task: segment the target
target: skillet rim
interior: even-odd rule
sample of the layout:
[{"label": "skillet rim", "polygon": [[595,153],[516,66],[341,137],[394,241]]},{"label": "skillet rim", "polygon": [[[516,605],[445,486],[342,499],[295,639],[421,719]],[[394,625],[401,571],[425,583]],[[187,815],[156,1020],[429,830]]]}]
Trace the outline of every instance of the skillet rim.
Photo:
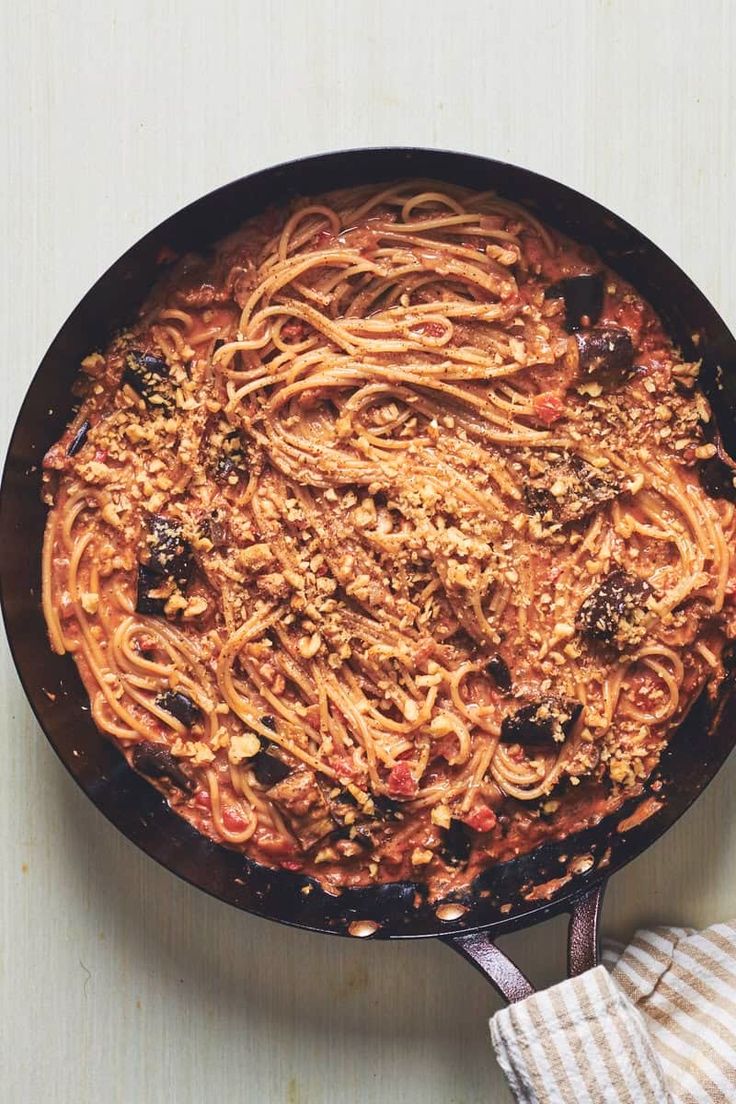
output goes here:
[{"label": "skillet rim", "polygon": [[[27,428],[36,390],[53,368],[65,338],[123,267],[175,226],[186,223],[204,209],[255,184],[283,179],[295,181],[309,170],[343,169],[343,178],[350,175],[349,162],[389,163],[394,166],[374,179],[388,181],[408,174],[413,160],[436,164],[437,170],[420,173],[459,182],[476,173],[516,177],[536,189],[548,189],[558,202],[575,203],[599,218],[602,226],[608,221],[665,269],[687,292],[736,361],[736,341],[717,311],[681,267],[640,231],[598,202],[550,177],[511,163],[478,155],[427,147],[375,146],[325,152],[293,159],[246,175],[203,194],[146,232],[101,274],[60,327],[30,381],[9,440],[0,488],[0,531],[4,532],[18,475],[14,468],[22,434]],[[87,718],[100,742],[113,753],[110,776],[92,781],[83,778],[75,751],[66,749],[41,695],[49,693],[32,682],[32,670],[20,654],[22,630],[9,589],[12,579],[11,539],[0,546],[0,603],[10,650],[24,693],[45,736],[73,779],[108,820],[132,842],[169,871],[215,898],[255,915],[309,931],[346,935],[350,919],[365,918],[366,908],[348,892],[339,899],[346,904],[340,924],[326,925],[309,915],[276,915],[268,900],[270,893],[243,901],[233,889],[202,881],[203,868],[188,871],[181,861],[151,840],[143,817],[143,829],[124,824],[120,809],[110,797],[110,791],[119,787],[140,801],[142,784],[155,805],[166,809],[161,826],[183,845],[202,852],[201,859],[224,853],[230,861],[235,854],[248,870],[247,877],[251,882],[265,874],[265,881],[275,883],[279,895],[289,883],[286,901],[294,897],[294,886],[305,883],[303,877],[262,867],[201,836],[169,808],[159,792],[133,772]],[[665,801],[662,810],[630,832],[606,867],[599,863],[583,874],[575,877],[548,901],[525,902],[519,911],[492,920],[447,923],[438,920],[419,931],[380,927],[374,938],[430,938],[489,931],[493,937],[533,925],[557,913],[569,910],[580,895],[641,854],[684,814],[718,771],[736,743],[736,723],[731,734],[721,741],[688,792]],[[31,590],[28,597],[42,625],[42,645],[53,658],[50,665],[77,671],[70,657],[53,657],[47,642],[42,615]],[[709,729],[719,729],[733,686],[724,684],[724,692],[709,722]],[[391,885],[369,889],[361,900],[390,898]],[[384,907],[406,910],[407,894]],[[280,201],[302,190],[288,187]],[[542,209],[542,217],[555,226],[555,218]],[[601,826],[588,830],[606,839]],[[569,851],[571,836],[559,842]],[[36,505],[45,518],[45,508],[38,498]],[[208,239],[213,242],[222,234],[214,232]],[[525,859],[536,857],[539,847]],[[60,686],[64,687],[64,675],[59,675]],[[512,196],[525,204],[527,198]],[[649,289],[641,292],[650,299]]]}]

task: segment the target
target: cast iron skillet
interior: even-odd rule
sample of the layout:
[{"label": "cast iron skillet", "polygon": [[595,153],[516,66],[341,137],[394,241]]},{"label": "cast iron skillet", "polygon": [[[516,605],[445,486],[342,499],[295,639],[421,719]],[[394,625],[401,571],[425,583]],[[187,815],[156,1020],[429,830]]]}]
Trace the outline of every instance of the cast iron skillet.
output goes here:
[{"label": "cast iron skillet", "polygon": [[563,911],[570,913],[568,968],[576,974],[596,963],[598,919],[605,880],[656,840],[689,806],[718,770],[736,741],[736,714],[724,708],[734,686],[730,675],[716,704],[700,699],[672,741],[646,794],[597,826],[559,844],[547,844],[482,876],[461,900],[467,910],[454,922],[442,922],[418,886],[406,883],[328,896],[316,884],[304,894],[305,876],[265,869],[199,835],[170,809],[154,788],[130,770],[116,749],[101,736],[90,718],[88,701],[72,660],[50,652],[40,606],[39,562],[45,511],[39,496],[41,458],[69,420],[74,405],[70,389],[82,356],[105,343],[110,331],[130,320],[156,277],[156,256],[164,244],[179,252],[204,248],[268,205],[342,186],[419,176],[493,189],[526,205],[548,223],[595,247],[605,260],[651,301],[688,358],[703,357],[703,374],[727,447],[736,441],[736,342],[711,305],[678,266],[638,231],[595,202],[559,183],[513,165],[458,153],[406,148],[355,150],[316,156],[267,169],[229,184],[192,203],[145,236],[101,277],[60,329],[34,377],[13,432],[0,491],[0,586],[5,625],[19,675],[39,722],[63,763],[98,808],[133,842],[171,871],[221,900],[257,915],[319,932],[346,934],[355,920],[371,920],[377,938],[438,936],[477,966],[509,1001],[533,991],[527,979],[494,945],[495,938]]}]

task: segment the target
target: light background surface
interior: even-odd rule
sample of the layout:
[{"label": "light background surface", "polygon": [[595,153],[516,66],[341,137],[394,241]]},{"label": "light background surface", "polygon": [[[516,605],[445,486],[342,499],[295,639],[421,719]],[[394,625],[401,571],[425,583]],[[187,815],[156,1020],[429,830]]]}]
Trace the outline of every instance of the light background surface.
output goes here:
[{"label": "light background surface", "polygon": [[[87,287],[135,239],[175,209],[221,183],[284,158],[350,145],[419,144],[468,150],[531,166],[590,194],[640,227],[682,264],[730,323],[736,326],[735,8],[726,0],[593,0],[374,3],[183,0],[71,3],[1,1],[4,26],[0,79],[3,167],[0,430],[4,447],[26,386],[48,343]],[[112,1104],[216,1102],[485,1104],[510,1100],[491,1053],[486,1023],[497,999],[478,974],[438,943],[375,945],[303,935],[236,912],[177,881],[118,835],[77,790],[47,746],[23,697],[3,639],[0,663],[0,1099],[6,1104]],[[612,881],[605,911],[605,930],[625,938],[639,924],[663,921],[701,925],[736,915],[735,758],[690,813],[656,847]],[[562,971],[562,924],[555,922],[505,941],[539,981],[554,980]]]}]

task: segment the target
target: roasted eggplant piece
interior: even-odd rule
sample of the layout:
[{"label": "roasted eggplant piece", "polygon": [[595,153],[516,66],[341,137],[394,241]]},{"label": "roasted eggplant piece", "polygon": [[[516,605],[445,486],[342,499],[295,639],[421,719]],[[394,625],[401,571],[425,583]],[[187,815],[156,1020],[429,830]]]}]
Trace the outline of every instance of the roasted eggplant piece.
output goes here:
[{"label": "roasted eggplant piece", "polygon": [[707,441],[715,447],[716,451],[715,456],[697,461],[697,469],[703,488],[710,497],[726,499],[731,502],[736,502],[736,463],[725,449],[723,442],[715,425],[711,422],[704,426],[704,435]]},{"label": "roasted eggplant piece", "polygon": [[371,829],[371,823],[375,827],[378,821],[401,821],[404,816],[404,811],[400,803],[382,795],[375,796],[366,794],[360,799],[347,788],[342,788],[336,794],[334,784],[321,787],[333,818],[339,824],[358,829],[369,837]]},{"label": "roasted eggplant piece", "polygon": [[359,824],[365,826],[369,817],[363,808],[363,804],[349,788],[336,786],[334,780],[317,773],[316,778],[322,796],[333,821],[333,839],[347,839]]},{"label": "roasted eggplant piece", "polygon": [[281,781],[269,788],[268,795],[288,822],[290,828],[304,850],[308,850],[334,831],[335,823],[330,814],[328,805],[319,787],[315,773],[307,768],[298,768]]},{"label": "roasted eggplant piece", "polygon": [[622,383],[629,378],[634,369],[634,349],[631,337],[627,330],[612,326],[606,326],[575,334],[574,340],[577,347],[578,370],[584,378],[593,377],[603,385],[612,387]]},{"label": "roasted eggplant piece", "polygon": [[[138,568],[136,609],[138,613],[154,616],[163,615],[165,606],[172,588],[167,585],[167,579],[157,571],[152,569],[142,563]],[[162,591],[166,591],[165,595],[161,594]]]},{"label": "roasted eggplant piece", "polygon": [[455,866],[464,865],[470,856],[471,842],[470,831],[465,823],[452,817],[449,828],[442,828],[440,832],[441,844],[439,852],[441,858],[449,865]]},{"label": "roasted eggplant piece", "polygon": [[265,750],[261,750],[252,758],[251,762],[256,780],[265,787],[271,787],[281,782],[291,773],[291,769],[284,761]]},{"label": "roasted eggplant piece", "polygon": [[372,797],[375,814],[379,819],[395,821],[402,820],[404,816],[404,811],[401,803],[394,800],[384,795],[377,795]]},{"label": "roasted eggplant piece", "polygon": [[514,713],[506,716],[501,723],[501,739],[506,742],[514,742],[524,745],[551,741],[562,742],[574,726],[582,711],[582,705],[579,701],[552,696],[544,696],[522,707]]},{"label": "roasted eggplant piece", "polygon": [[157,407],[163,411],[170,409],[170,404],[164,393],[164,383],[170,371],[165,360],[139,350],[131,350],[126,356],[124,369],[120,383],[129,385],[148,405]]},{"label": "roasted eggplant piece", "polygon": [[719,455],[698,462],[698,470],[701,483],[703,488],[710,497],[726,499],[731,502],[736,502],[736,466],[730,459]]},{"label": "roasted eggplant piece", "polygon": [[71,441],[67,449],[67,455],[71,457],[75,456],[82,448],[85,444],[90,427],[90,422],[84,419]]},{"label": "roasted eggplant piece", "polygon": [[583,319],[587,318],[587,326],[594,326],[600,317],[603,304],[603,280],[601,274],[584,274],[565,278],[548,287],[545,292],[545,298],[563,298],[565,303],[566,327],[569,333],[574,333],[583,327]]},{"label": "roasted eggplant piece", "polygon": [[602,506],[618,497],[622,490],[619,480],[613,475],[595,468],[580,457],[575,455],[550,464],[544,475],[526,485],[524,493],[529,509],[544,519],[550,514],[552,523],[565,524],[590,517]]},{"label": "roasted eggplant piece", "polygon": [[510,671],[506,662],[499,653],[495,653],[487,661],[485,665],[485,671],[493,680],[498,690],[504,694],[510,693],[512,689],[512,680]]},{"label": "roasted eggplant piece", "polygon": [[645,633],[645,620],[648,600],[654,593],[650,584],[620,568],[614,568],[603,581],[583,602],[578,613],[577,626],[584,634],[593,639],[613,646],[620,650],[639,644]]},{"label": "roasted eggplant piece", "polygon": [[193,567],[193,560],[190,546],[183,536],[180,524],[174,520],[160,515],[153,515],[149,522],[149,532],[146,539],[147,560],[138,567],[138,584],[136,608],[138,612],[151,615],[163,614],[168,599],[178,590],[184,590],[190,579]]},{"label": "roasted eggplant piece", "polygon": [[180,691],[167,691],[156,698],[156,705],[173,716],[187,727],[191,728],[202,716],[201,711],[194,701],[187,695]]},{"label": "roasted eggplant piece", "polygon": [[247,453],[239,432],[233,431],[224,438],[220,447],[212,457],[210,465],[212,476],[218,482],[226,481],[230,475],[234,474],[239,478],[245,477],[248,473],[248,460]]},{"label": "roasted eggplant piece", "polygon": [[154,779],[167,781],[184,792],[189,792],[194,788],[195,784],[182,769],[167,747],[163,745],[143,740],[134,747],[132,755],[133,766],[143,774]]},{"label": "roasted eggplant piece", "polygon": [[172,579],[182,589],[187,585],[193,568],[192,552],[188,542],[184,539],[181,525],[176,520],[160,515],[153,515],[149,522],[149,534],[146,542],[149,550],[148,567]]},{"label": "roasted eggplant piece", "polygon": [[337,826],[335,838],[347,839],[352,837],[356,829],[361,823],[364,828],[367,816],[355,795],[345,788],[336,791],[333,780],[323,780],[318,776],[318,782],[332,818]]},{"label": "roasted eggplant piece", "polygon": [[376,840],[371,834],[369,827],[364,823],[351,826],[345,826],[335,829],[332,834],[332,838],[336,840],[346,840],[358,846],[364,850],[369,851],[373,849],[376,845]]},{"label": "roasted eggplant piece", "polygon": [[[256,780],[265,787],[271,787],[285,779],[291,772],[290,766],[277,756],[270,754],[270,750],[274,745],[270,740],[259,736],[261,750],[252,758],[251,762]],[[261,724],[272,731],[276,731],[276,719],[271,715],[264,715],[259,718]]]}]

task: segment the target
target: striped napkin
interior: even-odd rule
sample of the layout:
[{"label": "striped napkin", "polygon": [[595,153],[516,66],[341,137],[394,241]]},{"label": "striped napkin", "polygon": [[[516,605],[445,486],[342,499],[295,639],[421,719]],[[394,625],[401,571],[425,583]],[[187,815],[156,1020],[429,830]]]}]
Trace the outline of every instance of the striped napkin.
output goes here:
[{"label": "striped napkin", "polygon": [[523,1104],[736,1104],[736,921],[699,931],[670,927],[638,932],[629,946],[607,945],[602,965],[502,1010],[491,1019],[491,1034],[497,1057],[517,1100]]}]

